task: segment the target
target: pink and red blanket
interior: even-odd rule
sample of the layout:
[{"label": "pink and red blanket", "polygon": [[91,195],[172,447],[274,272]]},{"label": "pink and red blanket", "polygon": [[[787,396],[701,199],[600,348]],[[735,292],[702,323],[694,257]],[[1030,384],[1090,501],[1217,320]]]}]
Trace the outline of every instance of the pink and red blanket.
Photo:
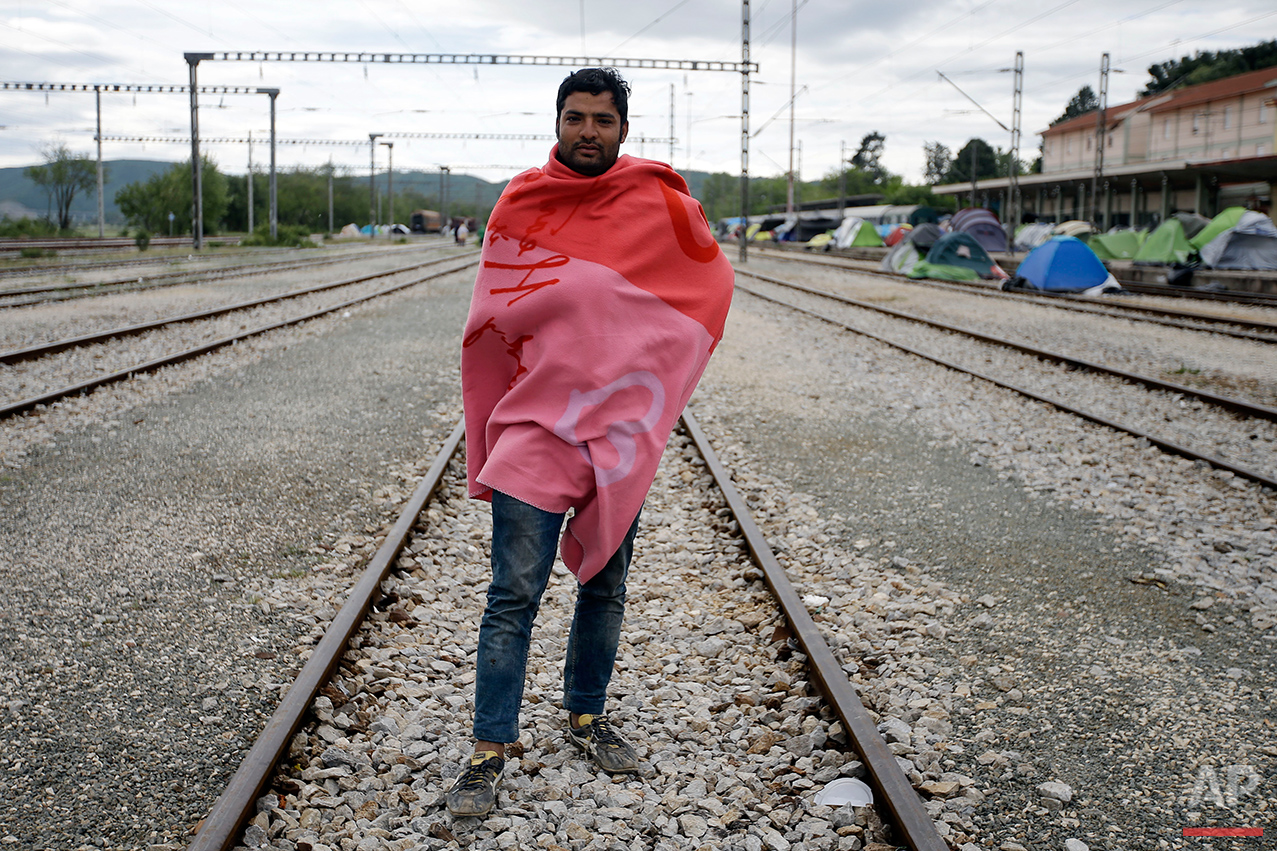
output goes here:
[{"label": "pink and red blanket", "polygon": [[565,563],[583,583],[600,571],[619,546],[650,489],[665,444],[723,332],[734,280],[733,270],[713,238],[702,211],[680,176],[664,163],[625,156],[600,177],[585,177],[562,165],[552,153],[546,166],[519,174],[508,186],[490,217],[464,338],[462,373],[470,496],[489,500],[494,489],[551,512],[574,511],[560,549]]}]

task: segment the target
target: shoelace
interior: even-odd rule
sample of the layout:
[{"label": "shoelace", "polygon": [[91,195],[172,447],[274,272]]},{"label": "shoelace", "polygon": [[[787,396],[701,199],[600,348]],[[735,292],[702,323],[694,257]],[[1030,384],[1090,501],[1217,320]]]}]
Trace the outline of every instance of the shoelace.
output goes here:
[{"label": "shoelace", "polygon": [[457,789],[470,791],[479,789],[491,784],[500,770],[491,758],[478,765],[469,765],[457,783]]},{"label": "shoelace", "polygon": [[615,746],[621,744],[622,741],[620,737],[611,727],[605,718],[596,718],[589,724],[590,732],[590,740],[596,745],[604,745]]}]

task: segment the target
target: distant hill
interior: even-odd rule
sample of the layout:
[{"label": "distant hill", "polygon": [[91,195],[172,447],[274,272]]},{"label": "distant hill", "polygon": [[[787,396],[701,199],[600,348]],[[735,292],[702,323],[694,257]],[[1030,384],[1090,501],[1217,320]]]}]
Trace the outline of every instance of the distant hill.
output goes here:
[{"label": "distant hill", "polygon": [[[117,192],[129,184],[145,180],[172,167],[173,162],[142,160],[116,160],[103,162],[106,172],[104,198],[107,223],[121,224],[123,220],[114,201]],[[44,190],[24,176],[24,167],[0,168],[0,214],[15,215],[21,207],[43,217],[47,208],[47,198]],[[497,200],[507,181],[491,182],[467,174],[453,174],[448,182],[451,199],[468,202],[475,201],[488,208]],[[439,193],[440,179],[438,173],[416,172],[403,172],[396,170],[394,181],[396,195],[415,189],[426,195],[435,196]],[[97,219],[97,201],[94,193],[78,194],[71,207],[72,216],[76,221],[91,222]],[[704,172],[680,172],[688,183],[693,195],[700,200],[702,187],[709,174]],[[378,177],[384,187],[384,173]],[[366,184],[366,178],[356,181]]]},{"label": "distant hill", "polygon": [[[148,180],[152,175],[166,170],[172,166],[171,162],[136,160],[118,160],[103,162],[106,172],[104,185],[105,215],[108,222],[119,223],[123,221],[114,202],[115,193],[130,183]],[[0,168],[0,203],[15,202],[43,216],[47,208],[46,192],[23,175],[25,167]],[[97,214],[96,193],[78,194],[70,207],[74,220],[95,221]]]}]

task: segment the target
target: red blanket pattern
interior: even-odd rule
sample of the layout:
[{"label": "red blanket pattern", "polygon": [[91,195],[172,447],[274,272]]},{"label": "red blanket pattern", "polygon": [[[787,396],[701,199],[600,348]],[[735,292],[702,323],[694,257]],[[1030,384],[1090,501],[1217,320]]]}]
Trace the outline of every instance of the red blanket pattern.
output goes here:
[{"label": "red blanket pattern", "polygon": [[600,571],[619,545],[647,495],[668,437],[721,337],[735,276],[682,178],[664,163],[625,156],[600,177],[586,177],[563,166],[552,153],[546,166],[522,173],[508,184],[489,221],[462,349],[462,373],[470,496],[489,500],[494,489],[551,512],[574,511],[560,549],[565,563],[583,583]]}]

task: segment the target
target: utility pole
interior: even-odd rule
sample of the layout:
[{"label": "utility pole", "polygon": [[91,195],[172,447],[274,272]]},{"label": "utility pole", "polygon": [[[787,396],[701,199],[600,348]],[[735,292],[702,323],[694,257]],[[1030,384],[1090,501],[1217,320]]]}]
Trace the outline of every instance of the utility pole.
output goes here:
[{"label": "utility pole", "polygon": [[741,76],[742,83],[741,106],[741,181],[740,188],[741,210],[741,232],[739,242],[739,260],[743,265],[747,260],[749,197],[749,98],[750,38],[750,0],[742,0],[742,53]]},{"label": "utility pole", "polygon": [[1106,129],[1106,116],[1108,81],[1110,69],[1110,55],[1106,52],[1101,57],[1096,133],[1096,154],[1094,170],[1091,187],[1091,222],[1099,222],[1099,212],[1098,191],[1103,179],[1103,164]]},{"label": "utility pole", "polygon": [[375,157],[376,139],[385,134],[378,133],[369,133],[370,151],[370,171],[369,175],[370,195],[370,215],[369,219],[370,229],[370,237],[375,236],[376,212],[375,171]]},{"label": "utility pole", "polygon": [[254,228],[254,180],[252,156],[252,139],[251,130],[248,133],[248,170],[247,193],[248,215],[248,232],[252,235]]},{"label": "utility pole", "polygon": [[393,240],[394,210],[393,179],[393,142],[382,142],[379,144],[388,147],[388,223],[391,227],[388,230],[388,238]]},{"label": "utility pole", "polygon": [[334,216],[333,193],[333,168],[331,154],[328,166],[327,184],[328,196],[328,232],[330,236],[334,233]]},{"label": "utility pole", "polygon": [[270,128],[271,136],[270,159],[269,206],[269,220],[270,236],[273,242],[277,237],[277,206],[276,151],[276,99],[279,93],[278,89],[266,90],[270,98]]},{"label": "utility pole", "polygon": [[791,0],[791,77],[790,104],[789,165],[787,188],[787,212],[791,214],[794,210],[794,136],[796,87],[796,26],[797,0]]},{"label": "utility pole", "polygon": [[669,137],[669,163],[672,168],[675,158],[675,84],[670,83],[670,118],[669,122],[670,126]]},{"label": "utility pole", "polygon": [[193,246],[196,251],[203,247],[202,168],[199,151],[198,112],[198,93],[197,70],[199,62],[206,58],[211,59],[213,54],[185,53],[185,57],[189,67],[189,77],[191,132],[193,191],[192,212]]},{"label": "utility pole", "polygon": [[977,166],[978,162],[976,141],[973,137],[971,141],[971,181],[970,204],[971,208],[977,206],[976,200],[977,190]]},{"label": "utility pole", "polygon": [[845,153],[846,149],[846,144],[844,139],[840,143],[839,178],[839,219],[845,217],[846,199],[846,188],[845,171],[846,157]]},{"label": "utility pole", "polygon": [[99,87],[95,86],[96,114],[96,133],[97,167],[96,171],[97,185],[97,197],[99,238],[104,238],[104,174],[102,160],[101,93]]},{"label": "utility pole", "polygon": [[1014,255],[1014,235],[1021,218],[1021,200],[1018,178],[1019,162],[1018,158],[1021,139],[1021,122],[1023,63],[1023,52],[1017,50],[1014,69],[1013,114],[1009,171],[1008,195],[1010,215],[1004,218],[1011,227],[1008,243],[1008,250]]},{"label": "utility pole", "polygon": [[446,166],[440,165],[441,203],[441,230],[447,228],[450,223],[450,218],[448,214],[450,167]]}]

